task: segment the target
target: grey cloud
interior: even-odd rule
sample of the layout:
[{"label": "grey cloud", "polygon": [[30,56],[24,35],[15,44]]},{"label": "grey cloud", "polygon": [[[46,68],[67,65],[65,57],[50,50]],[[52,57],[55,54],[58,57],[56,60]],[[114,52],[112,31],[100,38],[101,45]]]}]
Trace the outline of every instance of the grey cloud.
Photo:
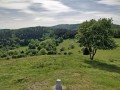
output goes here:
[{"label": "grey cloud", "polygon": [[60,0],[62,3],[76,10],[85,11],[96,11],[109,12],[116,12],[116,13],[120,12],[120,8],[117,6],[109,6],[104,4],[100,4],[95,1],[99,1],[97,0]]},{"label": "grey cloud", "polygon": [[7,21],[12,20],[16,18],[30,19],[31,17],[31,16],[23,12],[20,12],[20,10],[12,9],[10,9],[0,8],[0,17],[1,21],[5,21],[3,22]]},{"label": "grey cloud", "polygon": [[[42,0],[42,3],[38,2],[40,3],[34,2],[36,3],[30,2],[35,0],[11,0],[10,3],[11,1],[16,1],[16,3],[27,3],[23,5],[25,6],[20,6],[23,4],[16,4],[19,5],[20,9],[10,8],[5,6],[1,7],[0,8],[0,26],[6,27],[9,28],[17,28],[29,26],[44,25],[51,25],[63,23],[79,23],[80,20],[81,22],[87,19],[88,20],[92,18],[99,19],[97,18],[106,17],[113,17],[114,21],[119,24],[120,24],[119,18],[120,12],[120,7],[115,5],[114,6],[100,3],[98,3],[96,2],[100,0],[57,0],[55,1],[60,1],[58,2],[57,3],[59,6],[60,4],[62,8],[56,6],[56,4],[56,3],[52,3],[50,3],[51,5],[48,5],[49,3],[45,4],[47,3],[43,1]],[[43,2],[44,2],[45,7],[42,6]],[[58,10],[60,10],[60,12],[55,12]],[[49,6],[51,10],[46,10],[49,9]],[[54,2],[55,0],[51,0]],[[52,8],[50,7],[52,5]],[[66,8],[66,10],[63,9]]]},{"label": "grey cloud", "polygon": [[36,12],[40,12],[49,11],[47,9],[43,8],[41,3],[34,3],[30,5],[29,8],[29,9],[34,11]]}]

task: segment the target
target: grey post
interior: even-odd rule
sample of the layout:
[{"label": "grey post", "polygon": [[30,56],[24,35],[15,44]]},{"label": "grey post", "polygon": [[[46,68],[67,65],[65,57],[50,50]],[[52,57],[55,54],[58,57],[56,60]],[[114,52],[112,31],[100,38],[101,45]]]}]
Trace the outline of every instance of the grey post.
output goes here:
[{"label": "grey post", "polygon": [[62,86],[61,81],[60,79],[57,79],[56,84],[56,88],[55,86],[56,90],[62,90]]}]

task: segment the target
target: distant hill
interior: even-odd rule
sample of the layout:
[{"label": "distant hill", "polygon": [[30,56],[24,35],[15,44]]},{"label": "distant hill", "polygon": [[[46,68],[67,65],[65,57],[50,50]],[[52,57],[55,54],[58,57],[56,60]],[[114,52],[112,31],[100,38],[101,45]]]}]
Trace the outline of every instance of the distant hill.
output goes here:
[{"label": "distant hill", "polygon": [[62,29],[73,30],[77,30],[80,24],[58,24],[60,25],[53,26],[50,28],[58,29]]},{"label": "distant hill", "polygon": [[116,29],[120,31],[120,25],[114,24],[112,26],[113,29]]},{"label": "distant hill", "polygon": [[[60,24],[58,25],[52,26],[51,28],[57,29],[61,29],[74,30],[78,30],[78,28],[80,24]],[[112,26],[113,30],[118,29],[116,30],[120,31],[120,25],[114,24]]]},{"label": "distant hill", "polygon": [[[46,27],[44,26],[45,27],[39,26],[33,27],[29,27],[18,29],[13,29],[16,30],[28,29],[31,30],[29,29],[33,29],[37,28],[38,29],[42,27],[43,28],[47,28],[45,29],[50,28],[55,29],[59,29],[72,30],[78,30],[80,24],[59,24],[57,25],[48,27],[47,25]],[[120,31],[120,25],[114,24],[113,23],[112,27],[114,30],[118,29],[116,30]],[[0,29],[1,30],[9,30],[7,29]]]}]

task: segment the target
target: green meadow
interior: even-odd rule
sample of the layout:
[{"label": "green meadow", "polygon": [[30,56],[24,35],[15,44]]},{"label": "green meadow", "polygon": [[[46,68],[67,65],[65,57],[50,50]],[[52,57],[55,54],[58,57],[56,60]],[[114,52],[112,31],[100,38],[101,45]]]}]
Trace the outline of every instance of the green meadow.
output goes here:
[{"label": "green meadow", "polygon": [[[65,90],[120,90],[120,47],[115,48],[117,49],[111,50],[98,50],[96,55],[94,61],[90,61],[88,56],[84,56],[82,53],[81,49],[78,44],[75,40],[67,39],[69,40],[65,40],[57,47],[58,53],[61,47],[65,47],[65,51],[62,52],[65,53],[72,52],[72,54],[70,55],[66,55],[62,54],[58,55],[45,55],[26,57],[18,59],[11,59],[7,60],[3,59],[0,59],[0,90],[52,90],[52,88],[56,83],[56,79],[61,79],[62,83],[66,88]],[[17,49],[15,49],[16,51],[23,50],[24,50],[28,47],[21,47]],[[68,48],[71,43],[75,46],[74,49],[68,49]],[[115,39],[116,43],[120,46],[120,39]]]}]

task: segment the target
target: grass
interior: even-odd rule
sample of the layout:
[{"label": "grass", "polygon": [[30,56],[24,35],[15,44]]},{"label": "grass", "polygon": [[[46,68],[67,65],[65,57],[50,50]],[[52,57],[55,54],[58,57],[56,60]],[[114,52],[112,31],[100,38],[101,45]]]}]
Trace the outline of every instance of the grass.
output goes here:
[{"label": "grass", "polygon": [[[10,60],[0,60],[0,90],[51,90],[52,86],[54,86],[58,78],[62,80],[62,84],[66,87],[66,90],[120,90],[120,57],[119,55],[120,51],[120,47],[114,50],[106,50],[108,51],[99,50],[96,55],[95,58],[94,62],[89,61],[89,56],[84,56],[83,57],[82,52],[77,52],[81,50],[75,40],[65,40],[64,42],[59,45],[61,46],[57,46],[58,52],[60,48],[64,46],[65,48],[65,52],[66,52],[70,51],[74,53],[71,55],[52,55],[36,56]],[[74,44],[75,48],[70,50],[68,48],[69,44]],[[120,46],[120,39],[116,39],[116,41]]]}]

